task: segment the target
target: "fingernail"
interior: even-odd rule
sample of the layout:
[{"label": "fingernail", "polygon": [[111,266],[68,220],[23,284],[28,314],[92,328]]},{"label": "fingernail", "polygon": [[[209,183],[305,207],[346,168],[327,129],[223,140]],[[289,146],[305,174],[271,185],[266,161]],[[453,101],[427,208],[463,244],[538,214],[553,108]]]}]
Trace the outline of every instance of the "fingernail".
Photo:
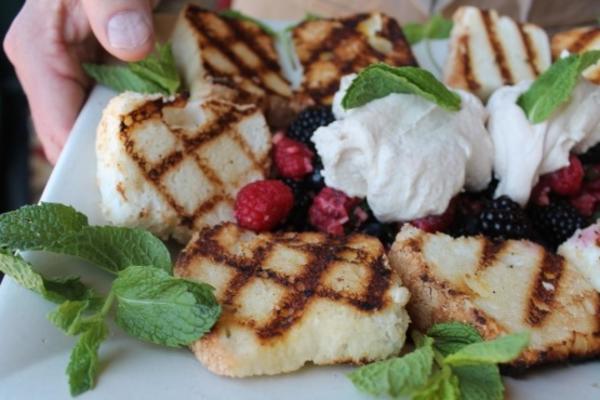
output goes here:
[{"label": "fingernail", "polygon": [[110,18],[107,27],[107,34],[110,45],[115,48],[124,49],[134,49],[145,43],[152,34],[152,30],[151,23],[147,14],[135,11],[124,11],[116,14]]}]

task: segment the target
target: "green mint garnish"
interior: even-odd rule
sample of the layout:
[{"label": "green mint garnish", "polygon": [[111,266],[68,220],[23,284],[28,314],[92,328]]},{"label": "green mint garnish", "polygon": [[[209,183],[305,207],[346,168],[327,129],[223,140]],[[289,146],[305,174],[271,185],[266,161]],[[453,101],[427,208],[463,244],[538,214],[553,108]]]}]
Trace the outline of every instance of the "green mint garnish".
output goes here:
[{"label": "green mint garnish", "polygon": [[68,300],[75,300],[84,299],[92,296],[92,292],[76,277],[54,278],[45,277],[33,270],[32,266],[19,256],[11,254],[5,251],[0,251],[0,271],[14,280],[22,286],[39,294],[46,299],[53,302],[58,303]]},{"label": "green mint garnish", "polygon": [[157,44],[156,50],[145,59],[137,62],[133,62],[129,63],[125,66],[103,65],[84,63],[82,66],[85,72],[96,81],[120,92],[125,91],[131,91],[143,93],[161,93],[169,95],[175,94],[179,89],[181,85],[181,80],[175,64],[170,45],[168,44],[163,45]]},{"label": "green mint garnish", "polygon": [[213,288],[206,284],[201,284],[181,279],[174,278],[164,271],[154,268],[132,266],[121,272],[113,284],[113,288],[117,301],[117,312],[116,316],[118,324],[131,335],[146,341],[176,347],[189,344],[200,337],[211,329],[220,314],[221,310],[213,295]]},{"label": "green mint garnish", "polygon": [[67,369],[67,373],[69,377],[69,383],[71,395],[76,396],[94,387],[98,366],[98,350],[101,343],[105,340],[108,335],[108,328],[103,320],[99,320],[89,325],[86,330],[82,333],[71,353],[70,360]]},{"label": "green mint garnish", "polygon": [[[117,305],[116,317],[118,324],[133,337],[168,346],[189,345],[211,329],[222,311],[209,285],[171,277],[171,261],[169,251],[158,238],[143,230],[108,226],[90,226],[86,217],[71,207],[59,204],[47,203],[33,206],[27,206],[15,211],[0,215],[0,271],[24,287],[60,305],[47,316],[51,322],[66,334],[80,337],[72,351],[67,370],[71,394],[77,395],[93,388],[98,368],[98,348],[108,334],[106,320],[115,301]],[[48,278],[37,272],[16,252],[24,250],[48,251],[79,257],[118,275],[108,293],[102,297],[74,277]]]},{"label": "green mint garnish", "polygon": [[483,341],[478,332],[471,326],[456,322],[434,325],[425,336],[413,331],[413,340],[418,348],[404,356],[374,363],[357,369],[348,375],[357,389],[373,395],[396,397],[405,396],[414,400],[460,399],[467,400],[499,400],[504,398],[504,388],[497,363],[513,361],[528,344],[528,334],[518,334],[503,336],[491,341]]},{"label": "green mint garnish", "polygon": [[431,339],[429,342],[410,353],[402,357],[398,357],[383,361],[373,363],[357,369],[350,373],[348,377],[357,388],[362,391],[375,396],[387,395],[393,397],[410,395],[426,384],[427,381],[432,372],[434,357],[434,352]]},{"label": "green mint garnish", "polygon": [[455,111],[460,110],[461,102],[460,96],[451,91],[428,71],[417,67],[394,67],[384,64],[373,64],[361,71],[351,84],[342,100],[342,106],[346,109],[359,107],[369,102],[386,96],[392,93],[404,93],[415,94],[435,103],[446,110]]},{"label": "green mint garnish", "polygon": [[410,44],[415,44],[426,39],[444,39],[449,37],[454,23],[450,20],[445,18],[439,14],[437,14],[432,16],[429,20],[424,23],[408,23],[402,28],[407,39]]},{"label": "green mint garnish", "polygon": [[582,72],[588,67],[596,63],[600,58],[600,50],[594,50],[579,54],[575,54],[559,59],[547,70],[535,80],[528,90],[517,99],[517,103],[523,110],[531,122],[535,123],[539,123],[548,119],[558,108],[569,100]]},{"label": "green mint garnish", "polygon": [[88,225],[87,217],[71,207],[60,204],[44,203],[36,206],[26,206],[14,211],[0,215],[0,246],[23,251],[28,250],[41,250],[80,257],[110,272],[115,273],[131,265],[152,265],[170,272],[171,262],[169,251],[162,242],[147,231],[120,227]]}]

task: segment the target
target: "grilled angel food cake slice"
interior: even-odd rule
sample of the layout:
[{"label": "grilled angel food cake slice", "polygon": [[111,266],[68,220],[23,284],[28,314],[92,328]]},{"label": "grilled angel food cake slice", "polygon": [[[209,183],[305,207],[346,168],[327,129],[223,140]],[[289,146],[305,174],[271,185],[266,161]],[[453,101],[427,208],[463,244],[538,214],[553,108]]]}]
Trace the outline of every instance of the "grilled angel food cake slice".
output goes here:
[{"label": "grilled angel food cake slice", "polygon": [[[592,26],[588,27],[582,27],[558,33],[552,37],[552,54],[554,58],[559,58],[562,52],[566,50],[570,53],[581,53],[592,50],[600,50],[600,26]],[[600,61],[594,65],[587,68],[583,73],[584,77],[597,84],[600,84]]]},{"label": "grilled angel food cake slice", "polygon": [[213,373],[235,377],[282,373],[295,370],[310,362],[316,364],[361,363],[383,359],[399,353],[404,343],[409,320],[405,307],[409,297],[398,276],[389,266],[383,247],[377,239],[358,234],[336,239],[320,233],[268,233],[257,235],[231,224],[223,224],[196,234],[179,257],[174,270],[176,276],[207,282],[216,288],[216,296],[223,308],[221,318],[211,332],[190,346],[198,359]]},{"label": "grilled angel food cake slice", "polygon": [[259,104],[265,111],[268,117],[282,112],[279,108],[283,107],[292,94],[289,83],[283,76],[274,45],[274,38],[267,33],[257,24],[248,20],[228,18],[194,5],[188,5],[183,9],[175,26],[171,41],[175,61],[193,96],[205,96],[207,92],[216,91],[220,97],[225,97],[236,103]]},{"label": "grilled angel food cake slice", "polygon": [[396,20],[378,11],[366,14],[359,14],[344,18],[305,20],[293,29],[292,37],[295,48],[304,73],[301,89],[301,95],[306,96],[317,104],[330,105],[337,90],[342,76],[359,71],[373,63],[381,62],[395,66],[416,65],[416,61],[401,29]]},{"label": "grilled angel food cake slice", "polygon": [[488,98],[494,90],[504,85],[511,85],[526,79],[534,79],[548,68],[551,63],[550,45],[548,37],[543,29],[531,23],[519,23],[506,16],[500,16],[495,10],[484,10],[469,6],[462,6],[453,15],[454,26],[451,33],[450,44],[450,51],[444,70],[444,80],[449,86],[470,91],[484,100]]},{"label": "grilled angel food cake slice", "polygon": [[529,331],[531,335],[530,345],[513,364],[522,367],[549,362],[563,361],[573,358],[586,358],[600,355],[600,296],[577,269],[561,257],[532,242],[511,240],[495,243],[481,236],[456,239],[444,234],[430,234],[406,224],[397,237],[389,255],[391,265],[400,275],[411,294],[408,309],[414,324],[421,329],[426,329],[435,323],[455,320],[471,324],[487,339],[510,333]]},{"label": "grilled angel food cake slice", "polygon": [[265,178],[270,166],[271,137],[262,113],[256,106],[248,105],[241,106],[225,101],[211,98],[190,100],[182,96],[167,99],[159,95],[148,95],[126,92],[112,99],[104,111],[98,130],[96,146],[97,162],[97,177],[102,200],[102,209],[107,221],[116,225],[146,228],[164,239],[171,236],[185,244],[193,232],[205,226],[233,220],[233,203],[238,190],[248,182]]}]

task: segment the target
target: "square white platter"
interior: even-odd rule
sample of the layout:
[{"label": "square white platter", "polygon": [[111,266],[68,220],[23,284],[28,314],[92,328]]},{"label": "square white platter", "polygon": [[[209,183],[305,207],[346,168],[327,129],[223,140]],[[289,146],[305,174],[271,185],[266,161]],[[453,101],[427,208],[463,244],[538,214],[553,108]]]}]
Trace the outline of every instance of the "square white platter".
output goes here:
[{"label": "square white platter", "polygon": [[[297,372],[280,376],[234,379],[220,377],[208,372],[187,349],[169,349],[135,340],[125,335],[116,325],[111,325],[111,335],[99,350],[100,363],[99,374],[96,388],[78,397],[83,400],[104,399],[118,400],[153,399],[200,399],[204,400],[257,399],[271,400],[292,399],[355,400],[368,398],[357,391],[345,376],[353,368],[346,366],[322,367],[308,366]],[[0,399],[70,399],[65,369],[74,340],[53,327],[45,317],[55,306],[14,283],[10,278],[5,278],[0,287]],[[100,196],[96,184],[95,132],[104,107],[115,93],[103,87],[95,87],[80,114],[68,142],[43,194],[42,201],[69,204],[87,215],[92,225],[105,223],[100,211]],[[535,371],[517,379],[505,378],[508,399],[600,399],[600,361],[549,368]],[[25,256],[39,270],[52,275],[76,274],[82,276],[84,282],[100,290],[107,287],[111,277],[106,273],[75,259],[43,253],[30,253]],[[435,57],[437,65],[443,65],[447,47],[444,41],[432,43],[430,50],[420,44],[413,49],[421,65],[430,69],[439,76],[439,70],[434,68],[430,56]],[[280,28],[286,23],[276,23],[273,27]]]}]

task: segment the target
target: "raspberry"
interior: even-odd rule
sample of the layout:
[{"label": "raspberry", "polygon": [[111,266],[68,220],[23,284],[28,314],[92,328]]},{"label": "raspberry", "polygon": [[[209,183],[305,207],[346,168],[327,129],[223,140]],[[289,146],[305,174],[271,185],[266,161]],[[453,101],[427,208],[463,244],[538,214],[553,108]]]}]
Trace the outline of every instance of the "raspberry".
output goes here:
[{"label": "raspberry", "polygon": [[308,147],[302,143],[286,137],[281,133],[277,133],[273,138],[274,146],[274,158],[275,164],[281,176],[287,178],[301,179],[305,176],[313,172],[313,167],[312,162],[314,155]]},{"label": "raspberry", "polygon": [[309,221],[313,226],[323,232],[333,235],[340,236],[344,234],[344,224],[350,221],[351,211],[358,203],[357,199],[350,198],[342,192],[325,186],[314,199],[309,211]]},{"label": "raspberry", "polygon": [[590,217],[594,212],[599,199],[594,195],[585,191],[582,192],[582,193],[575,197],[569,199],[570,204],[583,216]]},{"label": "raspberry", "polygon": [[479,228],[482,233],[488,236],[499,239],[516,239],[531,238],[533,230],[530,222],[524,210],[515,202],[505,195],[493,200],[483,210],[479,216]]},{"label": "raspberry", "polygon": [[292,138],[301,142],[314,149],[314,145],[310,140],[313,134],[319,127],[328,125],[335,120],[330,108],[328,107],[311,107],[300,112],[296,119],[293,121],[288,130],[288,135]]},{"label": "raspberry", "polygon": [[570,196],[578,194],[581,188],[584,176],[584,171],[581,163],[577,156],[571,154],[569,158],[570,165],[548,174],[548,183],[552,191],[557,194],[566,196]]},{"label": "raspberry", "polygon": [[256,231],[267,231],[273,229],[287,217],[294,204],[294,197],[291,189],[279,180],[264,180],[251,183],[243,187],[239,192],[236,198],[234,209],[235,216],[239,226]]},{"label": "raspberry", "polygon": [[551,189],[548,175],[543,175],[540,179],[533,189],[532,189],[530,201],[535,204],[541,206],[546,206],[550,204],[550,199]]},{"label": "raspberry", "polygon": [[533,221],[547,241],[553,246],[557,246],[568,239],[578,229],[585,227],[586,221],[577,211],[575,208],[568,203],[563,201],[554,201],[549,206],[543,207],[533,207],[530,211]]},{"label": "raspberry", "polygon": [[438,215],[434,215],[428,216],[411,221],[409,223],[414,226],[422,230],[427,232],[434,233],[440,231],[444,231],[450,227],[454,219],[455,212],[456,206],[456,201],[452,200],[444,213]]}]

